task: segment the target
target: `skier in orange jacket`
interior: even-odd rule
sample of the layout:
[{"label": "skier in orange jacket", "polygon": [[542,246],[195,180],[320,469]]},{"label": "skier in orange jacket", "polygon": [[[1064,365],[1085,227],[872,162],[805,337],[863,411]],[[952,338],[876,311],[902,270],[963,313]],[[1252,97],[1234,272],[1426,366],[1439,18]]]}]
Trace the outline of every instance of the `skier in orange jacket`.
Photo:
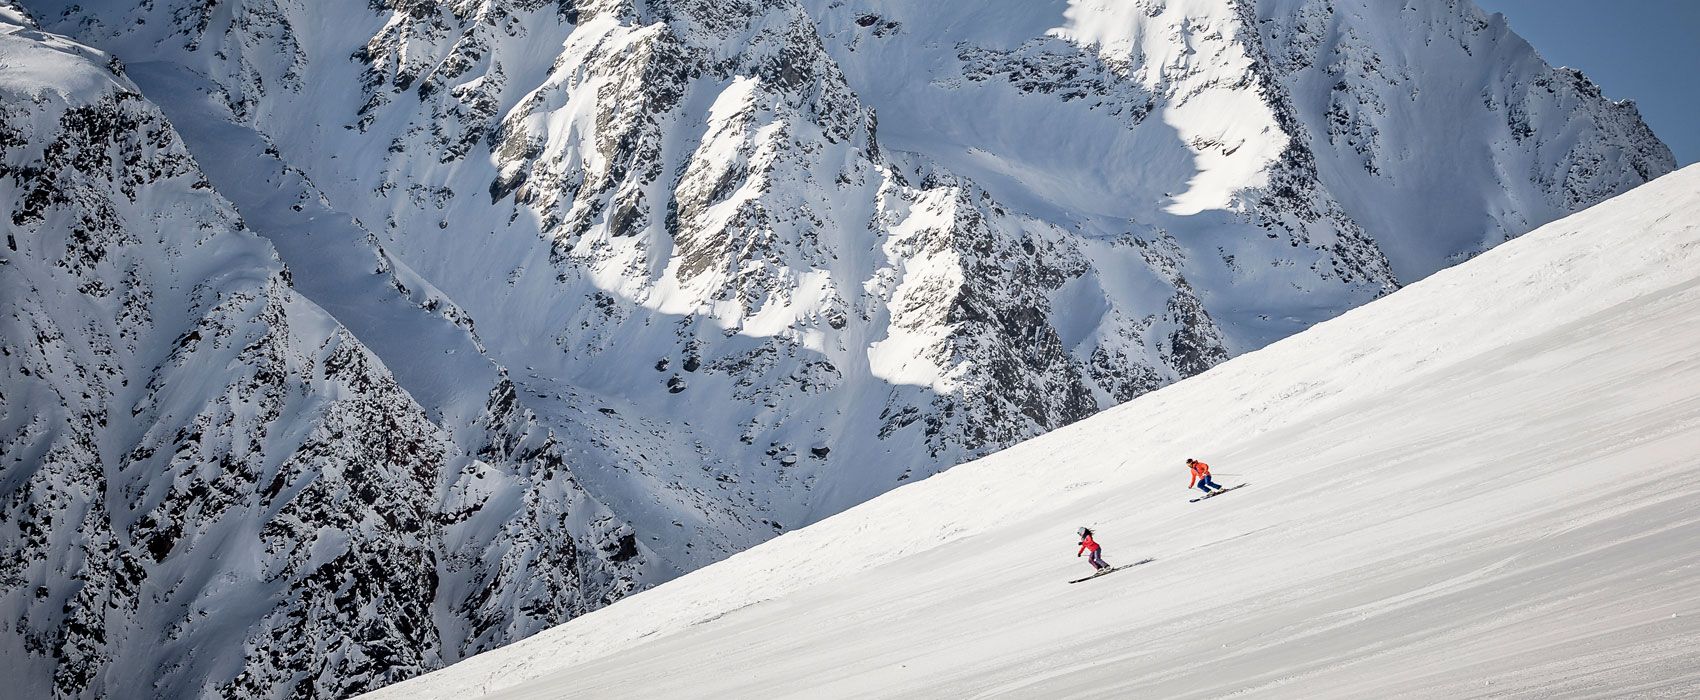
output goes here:
[{"label": "skier in orange jacket", "polygon": [[1187,458],[1186,463],[1191,471],[1192,479],[1188,486],[1189,490],[1195,486],[1204,491],[1207,496],[1221,492],[1224,488],[1212,480],[1209,465],[1205,463],[1192,458]]},{"label": "skier in orange jacket", "polygon": [[1077,553],[1077,557],[1090,550],[1089,562],[1096,571],[1100,572],[1112,568],[1101,558],[1101,546],[1094,541],[1092,530],[1082,526],[1076,533],[1081,537],[1080,549]]}]

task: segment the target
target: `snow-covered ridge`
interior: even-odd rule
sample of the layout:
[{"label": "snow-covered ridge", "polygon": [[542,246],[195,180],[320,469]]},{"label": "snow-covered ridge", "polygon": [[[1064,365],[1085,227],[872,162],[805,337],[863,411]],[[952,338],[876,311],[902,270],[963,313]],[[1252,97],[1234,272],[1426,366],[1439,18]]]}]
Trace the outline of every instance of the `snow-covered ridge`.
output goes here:
[{"label": "snow-covered ridge", "polygon": [[[4,95],[3,201],[9,202],[6,259],[0,282],[11,307],[4,319],[5,403],[0,413],[7,491],[0,511],[6,676],[15,693],[44,696],[112,693],[138,682],[166,696],[208,690],[204,657],[241,661],[245,650],[262,652],[242,678],[213,681],[238,694],[281,681],[296,671],[280,669],[314,638],[328,653],[316,655],[323,668],[358,684],[358,633],[323,633],[312,610],[332,603],[337,588],[310,581],[366,569],[391,573],[372,587],[387,590],[413,585],[434,573],[435,563],[418,533],[445,445],[435,429],[371,356],[327,315],[289,290],[283,267],[265,243],[241,228],[235,210],[213,193],[165,119],[98,52],[31,30],[9,27],[0,40],[0,93]],[[373,631],[429,625],[429,601],[410,596],[389,598]],[[393,665],[423,667],[422,648],[400,646]],[[382,552],[347,537],[351,531],[391,542]],[[228,610],[248,610],[233,627],[216,618]],[[273,636],[287,641],[277,647],[257,640]]]},{"label": "snow-covered ridge", "polygon": [[[538,636],[368,697],[544,697],[568,691],[598,696],[809,695],[1140,695],[1200,697],[1250,691],[1274,698],[1628,691],[1682,694],[1700,689],[1696,651],[1700,517],[1691,506],[1699,494],[1700,366],[1692,358],[1700,290],[1700,167],[1692,167],[1556,223],[1327,323],[1103,414],[887,495]],[[1077,524],[1093,524],[1113,564],[1151,556],[1154,562],[1077,587],[1063,582],[1086,568],[1067,556]],[[1249,488],[1200,505],[1185,502],[1182,456],[1202,456]]]},{"label": "snow-covered ridge", "polygon": [[[19,697],[262,696],[305,683],[324,694],[343,695],[410,676],[613,600],[660,568],[632,531],[575,485],[556,438],[513,402],[514,387],[491,368],[447,429],[432,421],[445,407],[423,408],[371,351],[321,308],[297,293],[276,253],[213,188],[177,132],[106,54],[24,25],[0,24],[0,200],[7,203],[0,287],[9,308],[0,319],[0,485],[0,673]],[[373,303],[354,319],[391,321],[385,341],[417,328],[439,328],[430,350],[440,353],[453,322],[403,300],[395,308]],[[367,293],[413,282],[366,248]],[[258,149],[240,164],[288,204],[286,172],[260,167]],[[320,225],[318,245],[350,232]],[[282,221],[264,207],[247,209],[269,223]]]}]

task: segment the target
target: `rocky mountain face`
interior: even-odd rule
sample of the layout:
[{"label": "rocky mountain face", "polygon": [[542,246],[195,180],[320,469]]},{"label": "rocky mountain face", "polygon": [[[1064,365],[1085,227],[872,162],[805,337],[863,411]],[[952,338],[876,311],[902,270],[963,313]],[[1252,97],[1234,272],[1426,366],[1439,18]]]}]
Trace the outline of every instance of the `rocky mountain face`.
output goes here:
[{"label": "rocky mountain face", "polygon": [[33,28],[15,10],[0,27],[0,179],[8,231],[0,271],[7,308],[0,320],[0,455],[0,666],[17,697],[344,695],[416,674],[613,601],[654,571],[629,527],[588,497],[565,468],[560,442],[516,403],[511,382],[494,388],[473,429],[483,440],[459,444],[402,388],[379,360],[331,316],[292,289],[290,272],[210,184],[171,125],[126,77],[117,59]]},{"label": "rocky mountain face", "polygon": [[225,0],[30,0],[49,35],[5,9],[3,180],[9,203],[0,471],[0,542],[18,562],[0,578],[0,664],[44,695],[95,696],[144,678],[157,695],[343,696],[508,643],[876,495],[1200,372],[1675,167],[1630,104],[1610,102],[1578,73],[1550,68],[1520,39],[1467,2],[1400,5],[1369,0],[1141,0],[1125,3],[883,0]]}]

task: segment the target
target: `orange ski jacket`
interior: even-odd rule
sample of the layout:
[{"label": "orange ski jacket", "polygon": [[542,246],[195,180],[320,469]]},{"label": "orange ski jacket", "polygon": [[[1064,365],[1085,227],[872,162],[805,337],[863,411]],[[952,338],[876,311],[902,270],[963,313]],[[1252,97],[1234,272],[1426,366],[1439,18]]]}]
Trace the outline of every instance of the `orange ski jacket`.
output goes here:
[{"label": "orange ski jacket", "polygon": [[1188,488],[1194,487],[1199,479],[1210,475],[1209,465],[1201,461],[1196,461],[1188,465],[1192,474],[1192,478]]}]

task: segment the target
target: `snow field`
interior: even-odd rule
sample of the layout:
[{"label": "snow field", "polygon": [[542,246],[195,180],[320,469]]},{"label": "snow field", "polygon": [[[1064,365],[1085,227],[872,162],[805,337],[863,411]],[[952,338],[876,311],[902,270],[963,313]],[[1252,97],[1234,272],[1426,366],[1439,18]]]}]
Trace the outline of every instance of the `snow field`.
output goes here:
[{"label": "snow field", "polygon": [[[1120,697],[1315,697],[1692,696],[1700,689],[1700,380],[1700,168],[1691,167],[1526,236],[1315,329],[1069,427],[905,488],[532,638],[376,693],[371,697],[863,697],[1062,697],[1111,692]],[[1087,565],[1070,557],[1075,526],[1094,526],[1113,565],[1155,556],[1153,563],[1070,587]],[[1184,491],[1186,455],[1210,461],[1226,485],[1251,482],[1245,490],[1194,505]]]}]

